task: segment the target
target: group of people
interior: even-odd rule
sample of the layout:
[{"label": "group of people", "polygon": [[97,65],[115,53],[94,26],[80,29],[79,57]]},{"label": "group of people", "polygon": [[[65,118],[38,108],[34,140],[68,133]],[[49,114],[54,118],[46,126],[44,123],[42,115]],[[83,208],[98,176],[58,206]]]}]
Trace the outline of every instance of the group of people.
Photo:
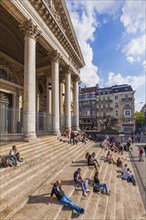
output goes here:
[{"label": "group of people", "polygon": [[24,159],[20,157],[20,154],[17,150],[16,146],[12,146],[12,148],[9,152],[9,155],[3,158],[3,159],[2,163],[4,167],[8,167],[8,166],[12,167],[13,166],[17,166],[18,162],[22,162],[23,160]]},{"label": "group of people", "polygon": [[[110,195],[109,188],[108,190],[108,186],[105,182],[101,182],[99,179],[99,173],[97,168],[97,164],[99,168],[100,166],[95,156],[96,156],[94,151],[92,154],[91,153],[90,155],[88,151],[85,156],[88,165],[93,165],[95,169],[95,171],[93,183],[93,192],[95,192],[96,193],[101,191],[102,194]],[[55,193],[56,197],[61,204],[69,206],[78,214],[84,214],[85,210],[74,203],[69,197],[65,195],[64,191],[62,189],[60,180],[57,180],[54,184],[52,188],[50,197],[49,202],[51,202],[51,198]],[[81,168],[79,168],[74,172],[73,177],[75,185],[81,187],[83,197],[87,197],[87,193],[91,190],[88,189],[88,181],[87,179],[83,179],[81,173]],[[92,164],[91,162],[92,160]]]}]

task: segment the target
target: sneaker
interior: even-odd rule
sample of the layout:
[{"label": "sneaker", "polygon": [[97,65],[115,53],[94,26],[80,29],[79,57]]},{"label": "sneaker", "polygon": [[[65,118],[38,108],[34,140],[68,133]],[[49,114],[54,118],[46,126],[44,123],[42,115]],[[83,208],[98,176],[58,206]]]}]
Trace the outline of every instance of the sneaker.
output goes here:
[{"label": "sneaker", "polygon": [[105,194],[109,196],[110,196],[110,192],[109,192],[107,193]]},{"label": "sneaker", "polygon": [[87,193],[85,193],[87,192],[83,193],[83,196],[87,197]]},{"label": "sneaker", "polygon": [[90,192],[89,188],[88,190],[87,188],[86,192]]},{"label": "sneaker", "polygon": [[80,214],[84,214],[85,210],[82,208],[80,212]]},{"label": "sneaker", "polygon": [[73,210],[73,213],[76,214],[80,215],[80,213],[76,212],[78,211]]}]

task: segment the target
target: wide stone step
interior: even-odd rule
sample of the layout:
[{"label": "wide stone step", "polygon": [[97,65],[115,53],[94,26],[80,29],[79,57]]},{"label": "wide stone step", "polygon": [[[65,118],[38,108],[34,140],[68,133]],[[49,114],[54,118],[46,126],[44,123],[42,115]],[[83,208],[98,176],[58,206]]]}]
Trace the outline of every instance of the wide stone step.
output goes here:
[{"label": "wide stone step", "polygon": [[8,155],[10,150],[11,150],[12,146],[14,145],[16,146],[18,151],[21,153],[25,152],[28,149],[30,149],[30,146],[32,150],[34,146],[35,147],[42,145],[41,144],[42,142],[42,144],[46,143],[50,144],[60,141],[55,137],[56,138],[52,137],[51,139],[47,137],[46,137],[42,139],[36,139],[36,141],[31,143],[29,142],[19,142],[16,144],[17,143],[13,144],[12,144],[6,147],[5,146],[1,146],[0,149],[1,156],[4,155]]},{"label": "wide stone step", "polygon": [[[23,167],[23,163],[22,165],[18,171],[20,172],[15,173],[15,177],[10,179],[6,181],[6,178],[4,178],[4,182],[2,184],[1,182],[0,189],[2,193],[1,194],[1,198],[3,197],[3,193],[4,193],[8,192],[7,187],[10,191],[10,187],[9,187],[11,184],[11,189],[15,187],[16,187],[20,184],[20,180],[25,179],[25,176],[31,176],[31,172],[37,172],[37,170],[39,170],[44,167],[48,164],[52,163],[53,165],[52,161],[56,159],[57,157],[56,155],[59,150],[60,153],[60,147],[62,146],[58,145],[60,146],[56,149],[52,149],[50,153],[47,149],[43,154],[38,154],[38,163],[37,163],[36,159],[34,164],[33,162],[33,167],[32,165],[30,170],[30,165],[28,169],[26,169]],[[63,144],[62,148],[62,152],[61,152],[60,156],[64,154],[67,150],[66,146]],[[22,172],[22,168],[21,170],[22,167],[24,172]],[[14,187],[13,186],[14,184]]]},{"label": "wide stone step", "polygon": [[[72,158],[73,154],[74,151],[74,154],[78,155],[78,152],[75,150],[82,151],[83,151],[84,145],[82,144],[78,145],[75,147],[77,148],[73,148],[71,145],[71,151],[68,151],[68,149],[67,149],[69,156],[66,154],[64,154],[64,157],[68,157],[68,159],[69,161],[67,162],[70,162],[70,157],[71,155]],[[60,162],[57,167],[55,164],[54,168],[55,167],[54,169],[56,169],[56,171],[60,169],[60,165],[61,167],[65,165],[66,165],[66,161],[64,160],[62,163]],[[4,200],[2,205],[0,206],[3,208],[7,206],[9,204],[5,202],[7,201],[5,200]],[[25,188],[21,186],[20,189],[20,191],[23,197],[23,194],[22,189],[25,189],[25,192],[23,193],[26,193],[27,187]],[[41,184],[42,182],[42,174],[38,174],[40,177],[41,175]],[[51,173],[53,170],[52,176],[54,173],[53,168],[52,166]],[[46,172],[45,174],[44,177],[45,175],[44,182],[46,179]],[[29,182],[28,181],[28,177],[27,180],[29,187],[30,188]],[[4,213],[7,211],[5,210],[4,209],[2,213]],[[34,184],[32,184],[32,188],[34,188]],[[17,188],[17,192],[19,193],[19,191]],[[34,178],[35,180],[36,182],[36,177]],[[48,168],[50,167],[46,168],[46,171]],[[14,194],[12,197],[14,198]],[[10,194],[8,197],[9,199]],[[50,177],[49,174],[48,177]],[[18,198],[18,197],[19,196],[15,197]],[[40,179],[39,177],[38,179]],[[83,146],[80,146],[81,145]],[[61,158],[60,159],[61,161]]]},{"label": "wide stone step", "polygon": [[[23,156],[24,161],[23,163],[19,163],[19,167],[22,167],[19,169],[25,169],[25,165],[27,166],[29,162],[29,168],[31,163],[32,163],[32,165],[38,162],[37,159],[38,157],[40,161],[41,159],[40,155],[46,153],[45,150],[47,149],[49,154],[49,150],[52,151],[52,150],[54,151],[60,147],[61,143],[58,141],[56,142],[55,140],[55,143],[52,143],[48,145],[47,143],[43,144],[41,142],[41,145],[37,146],[35,146],[35,148],[31,150],[27,151],[25,151],[23,155],[24,157]],[[0,169],[1,179],[2,180],[6,175],[7,173],[8,175],[12,173],[12,174],[16,173],[19,168],[16,169],[16,167],[6,167],[8,168],[4,168]]]}]

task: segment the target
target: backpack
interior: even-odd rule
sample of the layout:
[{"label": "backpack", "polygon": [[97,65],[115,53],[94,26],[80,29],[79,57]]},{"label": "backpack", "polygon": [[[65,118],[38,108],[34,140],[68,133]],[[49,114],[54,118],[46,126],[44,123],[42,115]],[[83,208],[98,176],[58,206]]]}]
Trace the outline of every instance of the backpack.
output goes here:
[{"label": "backpack", "polygon": [[5,168],[9,166],[9,161],[7,157],[6,157],[4,158],[3,159],[2,164]]},{"label": "backpack", "polygon": [[100,186],[96,184],[93,184],[93,192],[100,192]]}]

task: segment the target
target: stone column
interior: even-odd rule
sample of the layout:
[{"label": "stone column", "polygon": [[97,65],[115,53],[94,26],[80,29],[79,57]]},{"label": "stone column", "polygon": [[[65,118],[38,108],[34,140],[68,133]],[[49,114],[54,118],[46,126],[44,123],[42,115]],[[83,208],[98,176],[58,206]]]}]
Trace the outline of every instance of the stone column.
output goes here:
[{"label": "stone column", "polygon": [[52,130],[52,124],[51,122],[52,118],[52,114],[51,116],[52,112],[52,91],[51,91],[52,89],[51,78],[47,77],[46,80],[46,110],[47,114],[46,123],[46,131],[48,131],[50,133]]},{"label": "stone column", "polygon": [[60,134],[60,126],[59,109],[59,61],[61,57],[60,53],[56,52],[58,51],[54,51],[50,53],[49,52],[49,56],[51,60],[51,73],[52,81],[51,79],[52,85],[52,118],[53,116],[52,123],[52,132],[55,136],[56,135]]},{"label": "stone column", "polygon": [[16,112],[17,110],[16,114],[16,118],[17,128],[17,132],[20,133],[21,131],[22,124],[21,119],[21,115],[22,101],[22,91],[20,90],[17,91],[16,102]]},{"label": "stone column", "polygon": [[78,94],[79,96],[78,91],[78,84],[79,80],[80,79],[76,78],[74,79],[73,80],[73,112],[75,127],[75,129],[79,129],[79,103]]},{"label": "stone column", "polygon": [[46,79],[46,112],[49,114],[53,113],[52,112],[52,108],[51,110],[52,105],[51,94],[52,85],[51,84],[51,80],[48,76]]},{"label": "stone column", "polygon": [[69,130],[71,130],[71,67],[69,66],[67,66],[65,72],[65,110],[66,124],[66,128]]},{"label": "stone column", "polygon": [[23,122],[24,128],[23,126],[24,134],[24,140],[28,141],[36,138],[36,40],[39,35],[40,35],[40,31],[38,30],[37,26],[34,25],[31,19],[30,20],[24,21],[20,26],[20,30],[25,36],[24,61],[24,107],[23,105],[24,113]]}]

